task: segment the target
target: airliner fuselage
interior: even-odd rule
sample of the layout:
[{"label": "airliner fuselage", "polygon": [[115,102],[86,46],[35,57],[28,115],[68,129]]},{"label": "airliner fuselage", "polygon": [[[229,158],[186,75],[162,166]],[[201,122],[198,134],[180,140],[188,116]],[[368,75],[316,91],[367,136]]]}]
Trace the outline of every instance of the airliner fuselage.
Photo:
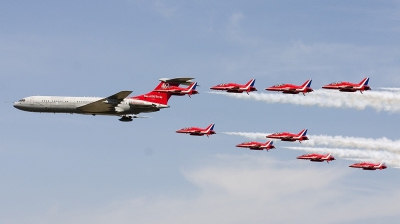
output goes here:
[{"label": "airliner fuselage", "polygon": [[[129,99],[125,99],[120,102],[115,101],[111,99],[106,99],[98,97],[73,97],[51,96],[31,96],[22,99],[14,103],[14,107],[24,111],[34,112],[63,113],[91,114],[94,115],[98,114],[105,115],[115,115],[120,116],[128,114],[135,114],[158,111],[163,108],[167,108],[170,106],[161,104],[153,103],[141,100]],[[103,103],[106,104],[113,105],[110,110],[104,111],[87,111],[80,109],[84,106],[103,99],[104,99]]]}]

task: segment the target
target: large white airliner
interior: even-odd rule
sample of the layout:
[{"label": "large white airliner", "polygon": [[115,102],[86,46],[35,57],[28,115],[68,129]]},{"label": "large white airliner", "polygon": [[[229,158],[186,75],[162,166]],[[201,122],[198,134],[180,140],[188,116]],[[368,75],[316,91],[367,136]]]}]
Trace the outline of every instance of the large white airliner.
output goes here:
[{"label": "large white airliner", "polygon": [[94,115],[107,115],[120,116],[120,121],[132,121],[133,118],[141,118],[136,114],[154,112],[164,108],[169,108],[168,101],[171,97],[171,93],[157,92],[156,90],[162,89],[167,82],[169,86],[179,86],[179,84],[189,85],[192,78],[183,78],[165,79],[159,79],[161,81],[154,90],[146,94],[127,98],[133,91],[122,91],[108,97],[103,98],[97,97],[76,97],[54,96],[32,96],[26,97],[14,103],[14,107],[21,110],[30,112],[51,113],[70,113]]}]

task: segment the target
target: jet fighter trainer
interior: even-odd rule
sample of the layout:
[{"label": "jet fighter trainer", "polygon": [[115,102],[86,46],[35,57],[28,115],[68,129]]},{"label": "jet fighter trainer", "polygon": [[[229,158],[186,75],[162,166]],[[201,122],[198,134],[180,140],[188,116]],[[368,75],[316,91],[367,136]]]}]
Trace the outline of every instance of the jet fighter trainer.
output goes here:
[{"label": "jet fighter trainer", "polygon": [[290,142],[299,141],[301,144],[301,141],[308,140],[309,140],[307,136],[306,137],[307,129],[305,129],[300,132],[301,133],[296,134],[287,132],[274,133],[266,136],[266,138],[280,139],[282,141],[292,141]]},{"label": "jet fighter trainer", "polygon": [[312,92],[313,90],[311,87],[311,85],[312,79],[308,80],[303,84],[300,86],[292,84],[280,84],[276,85],[266,88],[267,91],[277,91],[281,92],[285,94],[294,94],[303,93],[304,96],[306,94],[304,93]]},{"label": "jet fighter trainer", "polygon": [[233,93],[240,93],[247,92],[247,95],[249,92],[256,91],[258,90],[254,87],[255,79],[251,79],[249,82],[244,85],[235,83],[223,83],[212,87],[209,89],[216,90],[220,90]]},{"label": "jet fighter trainer", "polygon": [[188,134],[196,136],[202,136],[206,135],[208,138],[210,134],[211,135],[215,134],[217,133],[213,130],[215,125],[216,124],[211,124],[206,128],[192,127],[183,128],[179,130],[176,131],[176,133],[181,133]]},{"label": "jet fighter trainer", "polygon": [[365,78],[359,83],[358,84],[344,81],[335,82],[324,86],[321,88],[328,89],[333,89],[338,90],[342,92],[353,92],[360,91],[361,93],[364,91],[370,90],[372,89],[368,86],[369,78]]},{"label": "jet fighter trainer", "polygon": [[327,163],[330,163],[328,162],[336,159],[334,158],[330,153],[326,155],[320,154],[307,154],[300,156],[297,157],[297,159],[310,160],[312,162],[322,162],[327,161]]},{"label": "jet fighter trainer", "polygon": [[264,149],[268,151],[271,149],[275,148],[274,144],[273,146],[273,141],[267,141],[266,143],[256,142],[244,142],[237,145],[236,146],[236,147],[245,148],[249,148],[251,150],[264,150]]},{"label": "jet fighter trainer", "polygon": [[349,166],[349,167],[354,168],[360,168],[364,170],[375,170],[379,169],[380,170],[385,169],[388,167],[383,163],[378,163],[380,164],[368,162],[359,162],[361,163],[356,163]]}]

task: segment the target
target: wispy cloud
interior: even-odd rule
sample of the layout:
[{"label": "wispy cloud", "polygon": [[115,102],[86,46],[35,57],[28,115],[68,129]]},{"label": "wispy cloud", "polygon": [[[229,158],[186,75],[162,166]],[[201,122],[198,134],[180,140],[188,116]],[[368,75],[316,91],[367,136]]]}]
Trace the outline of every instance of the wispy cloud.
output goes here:
[{"label": "wispy cloud", "polygon": [[[198,190],[192,194],[180,197],[160,196],[151,198],[145,197],[139,197],[115,202],[98,210],[73,212],[66,213],[53,211],[45,218],[34,220],[43,223],[84,223],[93,222],[101,224],[115,222],[122,223],[169,223],[173,224],[194,223],[226,224],[231,223],[264,223],[268,222],[277,223],[308,223],[321,221],[321,217],[330,217],[323,222],[327,223],[335,223],[359,219],[375,218],[385,215],[398,216],[397,203],[400,198],[399,190],[383,191],[374,191],[363,197],[348,197],[349,194],[356,195],[357,191],[344,186],[342,180],[350,174],[342,170],[331,170],[332,166],[324,166],[320,169],[307,168],[303,165],[307,163],[289,162],[279,162],[267,157],[243,155],[239,156],[219,155],[211,162],[183,171],[183,175]],[[371,204],[379,204],[379,206],[371,206]]]}]

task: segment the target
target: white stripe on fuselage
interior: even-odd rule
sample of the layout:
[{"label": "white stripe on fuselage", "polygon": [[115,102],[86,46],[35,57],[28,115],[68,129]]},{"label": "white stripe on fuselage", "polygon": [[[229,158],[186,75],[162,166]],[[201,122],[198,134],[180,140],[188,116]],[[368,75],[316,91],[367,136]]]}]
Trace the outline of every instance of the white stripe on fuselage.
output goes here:
[{"label": "white stripe on fuselage", "polygon": [[14,107],[24,111],[37,112],[62,113],[94,114],[112,115],[135,114],[149,112],[153,112],[163,108],[167,108],[170,106],[161,104],[153,103],[141,100],[127,98],[122,101],[117,105],[115,107],[117,111],[104,112],[98,113],[84,112],[78,109],[80,107],[94,102],[103,99],[105,103],[109,103],[112,105],[112,100],[109,102],[106,99],[98,97],[74,97],[52,96],[31,96],[14,103]]}]

